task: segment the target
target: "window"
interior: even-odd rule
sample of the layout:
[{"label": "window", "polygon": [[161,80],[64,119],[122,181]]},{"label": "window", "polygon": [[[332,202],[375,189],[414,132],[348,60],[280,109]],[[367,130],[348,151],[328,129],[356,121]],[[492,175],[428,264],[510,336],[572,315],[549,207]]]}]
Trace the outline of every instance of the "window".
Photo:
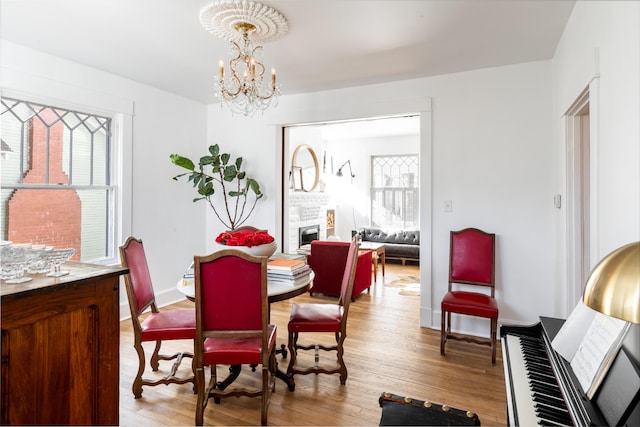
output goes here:
[{"label": "window", "polygon": [[112,185],[111,168],[111,134],[112,118],[9,98],[2,98],[0,112],[2,135],[2,173],[0,207],[2,218],[0,229],[2,239],[20,243],[44,244],[62,248],[68,247],[76,249],[72,260],[97,262],[113,257],[114,227],[113,215],[116,187]]},{"label": "window", "polygon": [[417,229],[419,225],[419,203],[418,174],[419,166],[418,155],[389,155],[385,156],[371,156],[371,215],[372,227],[388,229]]}]

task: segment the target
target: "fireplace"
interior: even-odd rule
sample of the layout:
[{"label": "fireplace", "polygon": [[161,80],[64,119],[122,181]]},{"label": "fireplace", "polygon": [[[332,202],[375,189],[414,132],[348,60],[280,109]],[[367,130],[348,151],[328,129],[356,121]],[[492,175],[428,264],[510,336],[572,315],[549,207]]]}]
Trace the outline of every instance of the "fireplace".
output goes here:
[{"label": "fireplace", "polygon": [[302,227],[299,227],[299,237],[298,244],[300,248],[304,245],[309,244],[314,240],[319,240],[320,226],[321,225],[318,224],[314,225],[306,226]]}]

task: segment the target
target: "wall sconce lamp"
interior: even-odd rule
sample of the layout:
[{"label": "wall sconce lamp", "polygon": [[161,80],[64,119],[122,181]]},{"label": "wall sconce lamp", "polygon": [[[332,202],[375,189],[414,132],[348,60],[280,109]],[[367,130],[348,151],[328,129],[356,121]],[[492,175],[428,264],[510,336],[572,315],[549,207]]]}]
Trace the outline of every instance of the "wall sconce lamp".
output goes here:
[{"label": "wall sconce lamp", "polygon": [[593,270],[588,278],[583,297],[583,302],[589,307],[604,314],[636,324],[640,324],[640,241],[620,247],[604,257]]},{"label": "wall sconce lamp", "polygon": [[355,176],[352,171],[350,160],[348,160],[348,161],[341,165],[338,169],[336,173],[337,178],[338,177],[342,177],[343,175],[342,169],[347,165],[348,165],[351,178],[354,178]]}]

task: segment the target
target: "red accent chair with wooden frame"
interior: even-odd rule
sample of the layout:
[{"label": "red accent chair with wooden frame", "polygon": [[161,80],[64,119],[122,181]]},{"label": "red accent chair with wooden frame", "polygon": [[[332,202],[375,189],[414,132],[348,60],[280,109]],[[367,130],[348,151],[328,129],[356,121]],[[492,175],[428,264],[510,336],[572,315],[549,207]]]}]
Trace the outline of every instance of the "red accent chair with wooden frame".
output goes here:
[{"label": "red accent chair with wooden frame", "polygon": [[[346,264],[350,243],[341,241],[323,241],[317,240],[311,242],[311,249],[310,253],[307,257],[307,263],[311,268],[315,275],[312,288],[310,290],[311,296],[315,293],[331,296],[340,296],[342,279]],[[362,292],[370,289],[372,276],[372,251],[366,251],[358,254],[356,268],[354,286],[352,297],[352,301]]]},{"label": "red accent chair with wooden frame", "polygon": [[[189,352],[183,352],[170,355],[163,355],[159,354],[162,341],[187,339],[194,340],[196,332],[195,309],[176,309],[160,311],[155,301],[155,297],[146,257],[142,241],[130,236],[123,245],[119,247],[122,266],[129,269],[129,273],[124,276],[125,285],[133,324],[134,338],[134,346],[139,358],[139,368],[132,386],[132,390],[135,398],[140,398],[142,394],[142,387],[160,385],[193,383],[195,392],[195,379],[194,375],[184,378],[174,376],[184,356],[193,358],[193,354]],[[159,371],[159,360],[176,360],[167,376],[158,380],[154,380],[143,378],[145,367],[145,355],[142,343],[149,341],[157,341],[150,362],[153,371]],[[149,309],[151,313],[141,321],[140,316]],[[192,372],[194,366],[192,361]]]},{"label": "red accent chair with wooden frame", "polygon": [[[194,256],[196,320],[195,368],[198,393],[195,424],[202,425],[204,411],[211,396],[217,403],[222,398],[236,396],[261,397],[261,424],[266,425],[271,394],[275,388],[276,361],[275,356],[276,326],[269,323],[267,276],[267,258],[252,256],[235,249],[226,249],[204,257]],[[249,388],[237,386],[227,389],[240,373],[241,364],[261,368],[261,388]],[[231,376],[222,382],[217,382],[216,365],[232,365]],[[209,384],[205,386],[204,366],[210,366],[211,376]]]},{"label": "red accent chair with wooden frame", "polygon": [[[495,364],[497,323],[499,314],[498,306],[495,296],[495,234],[490,234],[475,228],[468,228],[458,231],[450,231],[450,258],[448,291],[443,298],[441,304],[441,355],[445,354],[445,343],[448,338],[459,339],[474,343],[489,344],[492,350],[492,363]],[[451,313],[488,318],[491,326],[489,341],[483,340],[478,340],[468,337],[456,336],[451,333]],[[464,290],[453,290],[453,284],[459,285],[484,287],[490,289],[487,293]]]},{"label": "red accent chair with wooden frame", "polygon": [[[328,374],[339,373],[342,386],[346,383],[348,373],[343,357],[344,350],[343,346],[346,336],[347,318],[354,286],[359,240],[359,236],[357,234],[349,245],[346,262],[348,268],[344,268],[341,284],[340,297],[337,304],[329,303],[307,303],[293,304],[288,325],[288,345],[291,355],[287,373],[292,379],[295,374],[303,375],[324,373]],[[336,351],[338,365],[337,369],[326,369],[318,365],[306,369],[296,368],[297,350],[315,350],[315,361],[319,360],[319,349],[327,351]],[[302,345],[298,343],[299,333],[334,333],[337,344],[329,347],[320,344]],[[288,386],[292,392],[295,388],[295,384]]]}]

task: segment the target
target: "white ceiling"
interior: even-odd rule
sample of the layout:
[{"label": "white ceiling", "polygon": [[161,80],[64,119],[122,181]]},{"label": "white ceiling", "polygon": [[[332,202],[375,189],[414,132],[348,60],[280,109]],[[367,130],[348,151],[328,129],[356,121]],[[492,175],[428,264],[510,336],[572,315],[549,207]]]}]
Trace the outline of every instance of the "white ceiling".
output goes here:
[{"label": "white ceiling", "polygon": [[[267,69],[275,66],[284,95],[436,75],[551,58],[574,4],[574,0],[426,0],[418,1],[396,0],[264,0],[288,19],[289,31],[282,39],[264,44],[264,63]],[[216,102],[211,87],[218,70],[218,60],[229,58],[228,43],[205,31],[199,23],[199,13],[211,0],[0,0],[0,38],[30,47],[157,87],[205,103]]]}]

